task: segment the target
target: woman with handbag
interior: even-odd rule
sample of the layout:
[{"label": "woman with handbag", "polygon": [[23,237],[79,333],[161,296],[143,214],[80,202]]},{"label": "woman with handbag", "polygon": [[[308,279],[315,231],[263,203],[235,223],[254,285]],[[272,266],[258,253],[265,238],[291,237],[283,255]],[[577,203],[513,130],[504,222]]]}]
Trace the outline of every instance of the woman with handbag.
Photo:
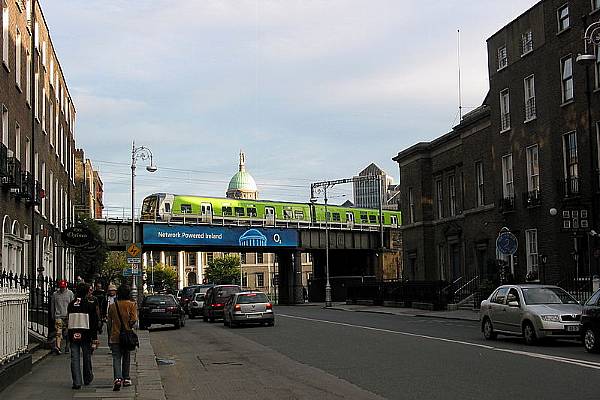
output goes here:
[{"label": "woman with handbag", "polygon": [[137,306],[135,302],[131,300],[131,288],[127,285],[120,285],[117,291],[117,297],[114,303],[109,307],[108,314],[108,319],[111,330],[109,334],[109,345],[111,350],[113,361],[113,372],[114,378],[113,391],[119,391],[122,386],[126,387],[132,384],[130,377],[130,352],[135,349],[137,342],[137,336],[133,330],[133,328],[138,319]]}]

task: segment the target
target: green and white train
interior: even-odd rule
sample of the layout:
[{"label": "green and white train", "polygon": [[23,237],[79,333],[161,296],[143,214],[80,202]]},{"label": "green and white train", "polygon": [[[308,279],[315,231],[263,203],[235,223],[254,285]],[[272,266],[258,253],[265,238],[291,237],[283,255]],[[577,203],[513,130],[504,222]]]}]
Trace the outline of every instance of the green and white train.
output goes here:
[{"label": "green and white train", "polygon": [[[320,225],[325,223],[325,205],[313,203],[297,203],[262,200],[222,198],[179,195],[165,193],[158,193],[147,196],[143,201],[141,215],[142,221],[165,222],[201,223],[231,225],[297,226],[302,227],[308,227],[312,225]],[[378,209],[357,208],[328,205],[326,210],[330,216],[329,223],[333,226],[352,229],[372,229],[380,226],[379,217],[380,213]],[[401,213],[398,211],[382,210],[382,226],[396,228],[401,225]]]}]

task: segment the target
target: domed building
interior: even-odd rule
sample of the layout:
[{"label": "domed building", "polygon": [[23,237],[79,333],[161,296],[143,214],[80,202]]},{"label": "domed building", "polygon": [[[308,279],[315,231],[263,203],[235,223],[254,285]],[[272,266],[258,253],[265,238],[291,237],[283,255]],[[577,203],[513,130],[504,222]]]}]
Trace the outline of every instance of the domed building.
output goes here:
[{"label": "domed building", "polygon": [[256,200],[258,197],[258,192],[256,183],[253,177],[245,170],[245,155],[243,151],[240,151],[240,155],[239,170],[230,180],[226,194],[226,197],[238,199],[251,199]]}]

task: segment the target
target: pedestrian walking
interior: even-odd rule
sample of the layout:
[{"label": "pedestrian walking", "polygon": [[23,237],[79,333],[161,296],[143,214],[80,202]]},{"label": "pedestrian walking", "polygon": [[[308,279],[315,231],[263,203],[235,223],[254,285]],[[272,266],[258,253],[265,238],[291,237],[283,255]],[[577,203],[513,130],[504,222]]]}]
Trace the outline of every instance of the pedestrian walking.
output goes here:
[{"label": "pedestrian walking", "polygon": [[92,294],[96,299],[98,303],[99,311],[99,318],[98,331],[100,335],[102,332],[103,325],[106,319],[107,306],[106,301],[107,303],[107,295],[102,286],[102,284],[99,280],[94,283],[95,289]]},{"label": "pedestrian walking", "polygon": [[[57,355],[61,354],[61,343],[63,339],[67,337],[66,332],[68,326],[68,322],[67,318],[68,314],[68,305],[74,298],[73,292],[67,288],[67,280],[60,280],[58,283],[58,289],[52,294],[51,308],[55,323],[55,341],[53,350]],[[68,341],[66,339],[65,348],[65,352],[68,353],[69,351]]]},{"label": "pedestrian walking", "polygon": [[109,308],[114,302],[116,298],[117,288],[112,282],[108,287],[107,290],[106,304],[104,310],[103,309],[104,321],[106,322],[107,328],[107,333],[110,338],[111,332],[111,327],[110,320],[108,320],[108,312]]},{"label": "pedestrian walking", "polygon": [[[77,286],[75,299],[68,306],[68,332],[71,351],[71,372],[73,384],[72,388],[77,390],[81,388],[82,383],[87,386],[92,383],[94,377],[91,357],[92,353],[99,344],[98,337],[98,316],[96,304],[89,301],[90,286],[84,283],[81,283]],[[81,366],[83,361],[83,383]]]},{"label": "pedestrian walking", "polygon": [[113,372],[114,378],[113,391],[119,391],[122,385],[123,387],[131,386],[132,382],[130,376],[130,351],[119,344],[120,334],[122,330],[132,330],[137,320],[137,306],[135,302],[131,300],[131,288],[127,285],[120,285],[117,291],[117,298],[110,307],[108,313],[108,319],[111,330],[109,336],[109,346],[111,350],[113,361]]}]

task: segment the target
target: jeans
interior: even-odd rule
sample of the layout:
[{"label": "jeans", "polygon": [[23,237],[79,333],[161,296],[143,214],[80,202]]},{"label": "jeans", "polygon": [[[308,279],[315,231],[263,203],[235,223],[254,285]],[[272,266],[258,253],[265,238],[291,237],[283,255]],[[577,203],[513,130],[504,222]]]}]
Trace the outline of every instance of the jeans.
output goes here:
[{"label": "jeans", "polygon": [[123,350],[118,343],[114,344],[110,344],[113,362],[113,371],[114,379],[130,379],[130,351]]},{"label": "jeans", "polygon": [[93,379],[92,362],[91,360],[92,350],[90,342],[70,342],[71,358],[71,371],[73,383],[74,386],[82,386],[81,359],[83,357],[83,383],[87,385],[91,383]]}]

